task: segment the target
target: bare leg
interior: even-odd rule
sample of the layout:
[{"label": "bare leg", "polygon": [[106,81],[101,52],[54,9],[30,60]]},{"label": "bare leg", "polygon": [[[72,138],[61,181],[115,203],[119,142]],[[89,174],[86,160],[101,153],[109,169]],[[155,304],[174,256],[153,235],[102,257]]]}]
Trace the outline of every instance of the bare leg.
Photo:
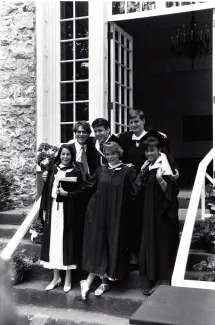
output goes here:
[{"label": "bare leg", "polygon": [[53,270],[54,274],[53,281],[51,281],[55,283],[60,277],[60,273],[58,269],[55,269]]},{"label": "bare leg", "polygon": [[89,291],[91,285],[95,277],[95,275],[91,273],[90,272],[86,280],[83,280],[80,282],[81,290],[82,299],[85,300],[86,300],[87,294]]},{"label": "bare leg", "polygon": [[71,270],[66,270],[66,274],[64,288],[64,292],[66,293],[70,291],[71,289]]},{"label": "bare leg", "polygon": [[86,280],[87,287],[88,285],[89,289],[92,283],[95,278],[95,275],[91,273],[90,272]]},{"label": "bare leg", "polygon": [[71,286],[71,270],[66,270],[65,285],[66,286]]},{"label": "bare leg", "polygon": [[45,289],[47,291],[54,289],[56,286],[60,285],[61,281],[60,274],[58,269],[54,269],[53,272],[54,273],[53,276],[53,280],[51,282]]}]

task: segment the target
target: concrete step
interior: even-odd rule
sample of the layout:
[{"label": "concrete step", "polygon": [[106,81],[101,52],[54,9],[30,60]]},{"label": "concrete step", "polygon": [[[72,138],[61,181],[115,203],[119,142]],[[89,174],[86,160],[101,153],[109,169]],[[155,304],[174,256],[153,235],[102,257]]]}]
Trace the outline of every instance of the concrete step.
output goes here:
[{"label": "concrete step", "polygon": [[19,316],[27,323],[18,323],[21,325],[66,325],[116,325],[125,325],[129,324],[128,318],[114,316],[103,313],[98,313],[80,310],[78,310],[71,308],[68,309],[64,308],[56,309],[58,308],[42,307],[38,307],[34,305],[20,305],[17,309]]},{"label": "concrete step", "polygon": [[[18,244],[18,249],[22,250],[26,250],[26,255],[27,255],[31,256],[35,254],[40,256],[41,245],[33,243],[32,241],[27,239],[23,239],[19,245]],[[9,243],[10,239],[6,238],[1,238],[0,241],[0,251],[2,251],[6,246]]]},{"label": "concrete step", "polygon": [[22,222],[30,211],[32,207],[31,206],[29,207],[23,208],[0,212],[0,224],[4,224],[17,225],[21,224]]},{"label": "concrete step", "polygon": [[130,324],[146,325],[150,324],[157,325],[161,324],[164,325],[210,325],[214,324],[215,314],[215,292],[212,290],[198,289],[164,286],[160,286],[151,296],[135,313],[130,319]]},{"label": "concrete step", "polygon": [[93,290],[90,292],[86,301],[82,301],[80,291],[80,287],[79,283],[74,284],[71,291],[65,294],[62,286],[48,292],[45,291],[45,287],[48,285],[49,281],[35,280],[31,280],[27,281],[13,287],[16,300],[19,304],[27,305],[31,304],[39,307],[60,308],[70,309],[71,308],[87,311],[94,312],[123,317],[128,317],[132,315],[143,302],[147,300],[143,295],[140,289],[135,290],[123,288],[119,288],[112,286],[111,290],[107,292],[101,297],[96,297]]},{"label": "concrete step", "polygon": [[[2,224],[4,225],[0,225],[0,238],[11,239],[15,233],[18,229],[19,227],[19,225],[14,225],[6,224]],[[26,236],[25,234],[24,239],[30,239],[31,235],[29,231],[27,231]]]},{"label": "concrete step", "polygon": [[[186,218],[187,212],[187,208],[179,208],[179,220],[185,220]],[[196,220],[200,220],[201,218],[201,209],[198,209],[197,211]],[[209,210],[206,210],[206,213],[209,213]]]},{"label": "concrete step", "polygon": [[189,203],[191,195],[191,190],[181,190],[179,193],[178,198],[179,204],[179,208],[184,209],[188,208]]}]

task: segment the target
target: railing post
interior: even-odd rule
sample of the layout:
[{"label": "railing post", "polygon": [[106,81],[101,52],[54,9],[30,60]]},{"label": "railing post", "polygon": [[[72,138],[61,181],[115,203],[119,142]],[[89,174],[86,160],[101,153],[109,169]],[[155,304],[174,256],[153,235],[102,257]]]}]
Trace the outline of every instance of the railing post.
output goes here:
[{"label": "railing post", "polygon": [[201,219],[204,220],[205,220],[205,177],[204,179],[201,191]]},{"label": "railing post", "polygon": [[32,209],[29,213],[12,238],[7,245],[3,250],[1,253],[0,257],[5,260],[9,260],[14,252],[26,233],[29,229],[32,223],[36,217],[37,212],[39,211],[41,198],[39,198],[37,202],[34,205]]}]

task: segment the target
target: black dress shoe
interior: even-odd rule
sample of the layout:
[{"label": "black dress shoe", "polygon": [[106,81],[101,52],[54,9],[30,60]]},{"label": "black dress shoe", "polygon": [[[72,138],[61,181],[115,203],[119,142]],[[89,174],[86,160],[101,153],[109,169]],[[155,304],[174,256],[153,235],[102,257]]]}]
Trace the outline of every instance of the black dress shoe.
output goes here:
[{"label": "black dress shoe", "polygon": [[151,295],[150,290],[143,290],[143,295],[147,296],[148,297]]}]

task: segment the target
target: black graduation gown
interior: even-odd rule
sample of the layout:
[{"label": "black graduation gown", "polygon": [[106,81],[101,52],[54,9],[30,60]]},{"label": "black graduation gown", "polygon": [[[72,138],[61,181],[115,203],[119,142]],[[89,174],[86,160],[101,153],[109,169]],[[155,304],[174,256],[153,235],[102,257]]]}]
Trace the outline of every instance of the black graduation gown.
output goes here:
[{"label": "black graduation gown", "polygon": [[140,275],[146,277],[151,281],[162,280],[166,280],[170,279],[172,272],[177,252],[179,240],[178,209],[178,202],[177,198],[178,190],[176,184],[167,176],[163,176],[163,177],[167,183],[167,187],[166,192],[163,191],[156,178],[157,169],[153,169],[149,172],[148,167],[143,177],[144,195],[144,200],[142,214],[142,218],[143,222],[141,243],[139,265]]},{"label": "black graduation gown", "polygon": [[112,280],[121,279],[126,275],[128,267],[129,234],[129,220],[131,212],[131,198],[134,193],[133,184],[136,173],[134,168],[122,164],[120,167],[113,170],[106,166],[101,166],[98,175],[97,189],[89,202],[86,213],[83,245],[82,264],[82,269],[100,276],[105,276]]},{"label": "black graduation gown", "polygon": [[[75,199],[70,195],[67,197],[60,196],[58,195],[56,200],[62,202],[63,202],[64,218],[63,250],[63,264],[66,265],[78,264],[80,265],[84,222],[83,211],[80,202],[78,202],[78,198]],[[54,176],[58,170],[56,165],[54,165],[49,169],[47,180],[44,186],[42,197],[41,200],[40,213],[41,217],[43,212],[45,209],[46,213],[44,227],[43,240],[41,250],[41,261],[49,262],[50,233],[51,229],[52,200],[51,194],[54,181]],[[75,191],[78,186],[84,180],[84,171],[82,163],[75,163],[74,168],[71,172],[66,173],[66,177],[77,177],[77,182],[64,183],[62,186],[65,190],[71,192]]]},{"label": "black graduation gown", "polygon": [[[146,160],[144,148],[140,145],[145,141],[145,136],[143,136],[140,140],[138,148],[136,145],[136,141],[132,140],[132,132],[125,132],[120,134],[119,135],[119,139],[122,144],[124,152],[123,158],[123,162],[126,163],[132,163],[136,169],[137,173],[140,171],[141,167]],[[174,173],[174,169],[178,169],[178,166],[174,160],[170,153],[168,142],[167,138],[166,141],[165,145],[161,148],[161,152],[165,153],[167,157],[171,167]]]},{"label": "black graduation gown", "polygon": [[[138,148],[136,145],[136,141],[132,140],[132,132],[124,132],[119,135],[119,139],[123,145],[124,154],[123,157],[123,163],[132,163],[138,174],[146,159],[145,154],[145,150],[141,144],[145,141],[145,136],[141,137]],[[140,245],[142,230],[142,224],[141,211],[143,204],[142,200],[143,194],[143,190],[140,190],[137,194],[136,198],[133,204],[133,209],[132,207],[134,217],[132,222],[130,231],[131,241],[131,251],[137,256],[139,255]],[[168,138],[165,144],[161,149],[162,152],[166,154],[168,160],[171,167],[173,171],[178,168],[178,166],[171,155],[168,146]]]}]

